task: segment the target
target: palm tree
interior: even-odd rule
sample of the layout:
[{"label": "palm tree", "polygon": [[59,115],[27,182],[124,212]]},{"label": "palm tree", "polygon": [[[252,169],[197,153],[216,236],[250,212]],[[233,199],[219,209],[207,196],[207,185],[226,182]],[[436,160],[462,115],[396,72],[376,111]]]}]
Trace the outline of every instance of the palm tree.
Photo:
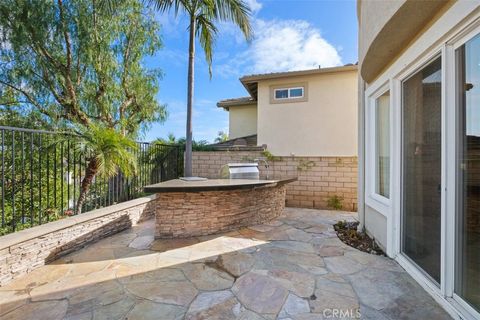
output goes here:
[{"label": "palm tree", "polygon": [[103,128],[92,124],[89,128],[80,128],[78,135],[65,137],[64,139],[69,140],[73,144],[75,152],[85,157],[88,164],[85,169],[85,173],[80,186],[80,193],[76,205],[76,214],[80,214],[87,195],[96,176],[101,176],[107,179],[112,177],[121,172],[123,176],[128,177],[136,172],[136,159],[132,151],[136,149],[136,143],[129,138],[110,128]]},{"label": "palm tree", "polygon": [[219,131],[218,134],[217,138],[215,140],[216,143],[219,143],[224,142],[229,140],[229,138],[228,134],[223,131]]},{"label": "palm tree", "polygon": [[213,47],[218,30],[214,23],[221,22],[231,22],[238,26],[247,40],[252,39],[252,31],[250,21],[251,10],[243,0],[149,0],[149,3],[153,5],[158,11],[164,13],[173,9],[177,15],[180,11],[184,12],[189,18],[189,51],[188,74],[187,105],[186,139],[185,156],[185,168],[184,175],[188,177],[192,176],[192,110],[194,95],[194,72],[195,50],[195,40],[197,36],[205,54],[206,60],[208,64],[210,77],[212,76],[212,71]]}]

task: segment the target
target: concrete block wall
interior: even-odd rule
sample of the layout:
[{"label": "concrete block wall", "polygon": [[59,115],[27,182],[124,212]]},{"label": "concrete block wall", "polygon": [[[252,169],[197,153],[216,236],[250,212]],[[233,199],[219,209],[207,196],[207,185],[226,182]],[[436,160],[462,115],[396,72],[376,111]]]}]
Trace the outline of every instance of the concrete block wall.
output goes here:
[{"label": "concrete block wall", "polygon": [[[298,176],[298,181],[287,185],[286,205],[292,207],[328,209],[328,200],[335,196],[343,198],[342,202],[343,210],[352,211],[357,211],[357,157],[278,157],[273,161],[269,161],[268,171],[261,163],[259,167],[262,179],[266,177],[267,171],[270,178],[275,177],[285,177]],[[199,151],[193,153],[193,175],[211,178],[219,178],[221,169],[225,164],[233,162],[243,162],[264,157],[261,151],[213,151],[203,152]]]}]

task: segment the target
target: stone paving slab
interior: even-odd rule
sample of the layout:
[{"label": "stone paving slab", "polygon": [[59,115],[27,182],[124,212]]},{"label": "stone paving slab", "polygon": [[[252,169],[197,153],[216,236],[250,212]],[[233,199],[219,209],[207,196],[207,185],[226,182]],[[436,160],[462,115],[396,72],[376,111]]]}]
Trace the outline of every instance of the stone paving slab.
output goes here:
[{"label": "stone paving slab", "polygon": [[451,319],[444,311],[395,261],[385,257],[366,254],[343,244],[335,235],[333,224],[339,220],[354,220],[356,215],[348,212],[287,208],[283,216],[271,222],[219,235],[176,240],[154,240],[154,220],[147,221],[130,229],[97,242],[39,269],[0,288],[0,320],[21,319],[75,319],[79,320],[106,319],[159,319],[174,320],[227,319],[250,320],[274,319],[285,320],[343,319]]}]

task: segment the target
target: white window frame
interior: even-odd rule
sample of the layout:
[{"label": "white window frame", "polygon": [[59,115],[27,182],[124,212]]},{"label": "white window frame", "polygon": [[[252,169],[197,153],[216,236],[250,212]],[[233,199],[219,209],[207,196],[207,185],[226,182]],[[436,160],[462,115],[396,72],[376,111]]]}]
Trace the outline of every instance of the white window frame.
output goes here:
[{"label": "white window frame", "polygon": [[[269,94],[270,104],[280,104],[295,103],[308,102],[308,82],[304,81],[302,82],[282,83],[269,86]],[[276,98],[276,92],[280,90],[287,90],[288,94],[287,98]],[[302,96],[291,97],[290,91],[297,89],[302,89]]]},{"label": "white window frame", "polygon": [[[453,146],[453,150],[448,151],[445,157],[446,162],[453,164],[445,167],[446,190],[457,190],[457,167],[458,139],[457,141],[459,115],[457,105],[457,94],[456,90],[457,86],[457,66],[455,53],[457,49],[473,38],[480,34],[480,16],[476,21],[467,27],[446,43],[444,50],[446,57],[447,72],[445,74],[445,78],[449,86],[455,88],[445,96],[445,104],[455,106],[455,108],[446,108],[445,112],[448,119],[446,123],[446,129],[456,134],[449,134],[446,138],[445,142],[446,146]],[[480,318],[480,312],[477,311],[462,298],[455,293],[455,288],[456,251],[456,233],[457,215],[446,215],[445,236],[445,240],[446,244],[445,249],[445,278],[446,282],[445,291],[447,296],[451,297],[457,308],[463,310],[463,312],[473,315],[478,319]],[[458,210],[456,192],[446,193],[445,208],[447,212],[455,212]]]},{"label": "white window frame", "polygon": [[[366,169],[365,167],[367,177],[373,177],[373,179],[367,179],[365,187],[366,189],[365,203],[388,218],[390,215],[391,209],[392,177],[392,135],[392,96],[389,83],[384,83],[381,87],[368,96],[366,100],[367,102],[365,125],[366,131],[366,144],[365,142],[366,152],[365,157]],[[389,109],[389,134],[390,154],[389,177],[389,185],[390,195],[388,198],[376,192],[378,178],[377,161],[376,157],[377,143],[376,121],[377,115],[377,99],[387,92],[390,92]]]},{"label": "white window frame", "polygon": [[[305,87],[301,86],[296,86],[298,87],[293,87],[275,88],[274,90],[274,94],[273,96],[274,100],[279,101],[289,100],[298,99],[303,99],[305,96]],[[287,90],[287,97],[285,98],[277,98],[276,96],[276,92],[279,91],[285,91],[283,90]],[[301,89],[302,91],[302,95],[300,96],[296,96],[292,97],[291,94],[291,90],[295,90],[296,89]]]}]

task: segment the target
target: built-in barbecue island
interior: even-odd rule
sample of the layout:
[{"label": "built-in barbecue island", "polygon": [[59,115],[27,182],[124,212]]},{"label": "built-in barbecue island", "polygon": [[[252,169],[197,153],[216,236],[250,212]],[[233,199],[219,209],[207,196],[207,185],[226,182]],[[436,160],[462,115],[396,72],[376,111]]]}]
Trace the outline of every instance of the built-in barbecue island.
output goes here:
[{"label": "built-in barbecue island", "polygon": [[285,206],[286,184],[297,179],[291,177],[278,179],[220,179],[190,180],[175,179],[145,187],[145,192],[157,194],[155,219],[156,223],[155,238],[185,238],[212,234],[234,230],[239,228],[263,223],[271,220],[281,215]]}]

